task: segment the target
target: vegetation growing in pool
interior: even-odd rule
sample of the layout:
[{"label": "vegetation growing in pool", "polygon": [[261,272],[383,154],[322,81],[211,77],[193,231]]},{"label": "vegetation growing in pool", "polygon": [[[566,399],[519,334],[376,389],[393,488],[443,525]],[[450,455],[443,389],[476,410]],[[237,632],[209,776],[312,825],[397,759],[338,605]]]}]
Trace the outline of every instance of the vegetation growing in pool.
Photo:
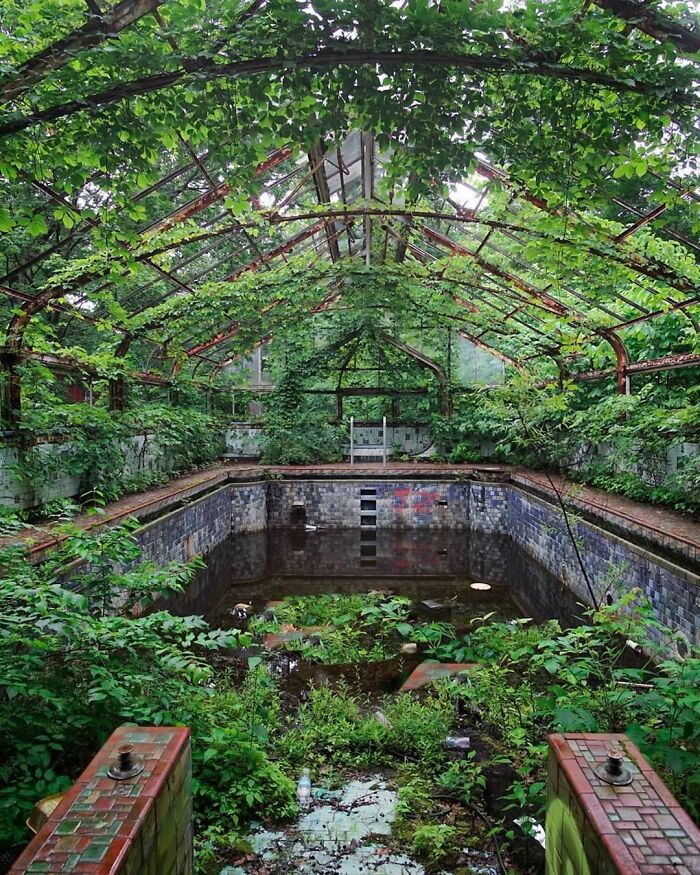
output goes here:
[{"label": "vegetation growing in pool", "polygon": [[[523,814],[543,816],[547,733],[558,731],[624,731],[637,741],[696,819],[700,812],[700,653],[693,647],[684,655],[627,667],[625,642],[632,639],[661,656],[656,640],[665,633],[635,593],[588,615],[585,625],[564,631],[553,621],[537,626],[527,621],[475,623],[469,634],[438,640],[431,649],[433,658],[475,662],[462,684],[444,680],[419,694],[366,697],[346,683],[314,686],[293,702],[273,674],[274,659],[222,648],[252,643],[249,635],[210,630],[200,617],[175,617],[164,611],[135,616],[133,611],[166,589],[180,589],[192,571],[188,566],[131,566],[139,552],[128,527],[93,534],[71,531],[66,542],[41,564],[31,564],[24,549],[8,546],[1,551],[0,609],[5,621],[0,629],[0,731],[5,742],[0,762],[0,847],[26,840],[23,822],[37,797],[67,788],[114,726],[128,720],[143,724],[185,723],[192,727],[195,811],[200,864],[230,862],[238,855],[251,816],[277,822],[295,814],[295,782],[302,767],[310,767],[314,783],[335,784],[366,769],[387,769],[401,787],[396,840],[408,844],[433,868],[449,865],[469,834],[483,837],[493,824],[502,845],[519,833],[513,819]],[[406,599],[377,595],[290,602],[288,620],[322,623],[340,617],[339,630],[367,620],[379,635],[383,623],[399,641],[422,631],[415,622],[404,637],[397,627],[406,621]],[[473,753],[455,763],[445,748],[445,736],[460,733],[471,735]],[[72,576],[80,590],[66,587],[65,565],[76,559],[87,560]]]},{"label": "vegetation growing in pool", "polygon": [[343,594],[328,594],[316,596],[295,596],[286,598],[268,612],[273,615],[270,619],[256,618],[249,624],[249,631],[257,635],[284,633],[306,630],[304,637],[286,642],[284,648],[299,652],[305,659],[326,664],[344,664],[356,662],[374,662],[388,659],[398,654],[403,643],[414,641],[437,643],[454,637],[454,628],[448,623],[417,624],[409,620],[411,615],[411,599],[378,591],[369,593]]}]

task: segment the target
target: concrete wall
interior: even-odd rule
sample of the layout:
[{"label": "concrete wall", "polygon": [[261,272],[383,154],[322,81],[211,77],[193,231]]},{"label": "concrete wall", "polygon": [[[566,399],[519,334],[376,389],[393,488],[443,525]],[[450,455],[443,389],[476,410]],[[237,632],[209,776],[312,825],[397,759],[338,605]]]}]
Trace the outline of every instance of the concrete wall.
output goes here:
[{"label": "concrete wall", "polygon": [[225,456],[230,458],[251,459],[259,459],[262,454],[262,438],[263,430],[260,424],[252,422],[235,422],[230,424],[225,433]]},{"label": "concrete wall", "polygon": [[[29,449],[41,459],[41,469],[45,472],[38,487],[34,491],[18,478],[18,466],[21,456],[18,447],[10,445],[0,446],[0,504],[16,509],[24,509],[34,507],[56,499],[78,497],[82,488],[80,477],[70,475],[66,470],[70,465],[70,458],[76,451],[71,441],[38,443]],[[127,479],[143,473],[165,467],[167,459],[157,452],[151,436],[138,433],[120,445],[124,455],[123,477]]]},{"label": "concrete wall", "polygon": [[[225,456],[234,459],[259,459],[262,454],[262,440],[264,432],[261,424],[253,422],[236,422],[230,424],[225,434],[226,449]],[[425,453],[429,455],[433,447],[433,443],[428,426],[411,424],[404,425],[388,425],[387,430],[387,450],[415,456]],[[355,425],[355,454],[361,456],[362,446],[382,446],[382,424],[361,423]],[[346,451],[349,455],[349,427],[346,437]]]}]

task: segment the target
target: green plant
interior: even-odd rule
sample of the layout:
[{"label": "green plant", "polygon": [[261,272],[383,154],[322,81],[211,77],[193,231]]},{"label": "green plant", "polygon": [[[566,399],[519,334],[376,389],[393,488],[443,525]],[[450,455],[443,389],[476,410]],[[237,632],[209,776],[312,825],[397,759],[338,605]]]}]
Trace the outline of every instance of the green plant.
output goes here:
[{"label": "green plant", "polygon": [[452,795],[462,803],[474,805],[479,803],[486,784],[486,780],[482,765],[476,761],[476,751],[469,751],[464,758],[452,762],[440,776],[439,782],[442,788]]},{"label": "green plant", "polygon": [[424,858],[430,863],[434,865],[442,862],[453,855],[456,850],[456,840],[457,831],[455,827],[444,824],[423,824],[416,829],[411,846],[412,851],[417,855]]},{"label": "green plant", "polygon": [[290,641],[285,645],[287,649],[298,651],[307,659],[328,664],[376,661],[385,660],[398,652],[401,641],[414,632],[414,626],[407,621],[410,599],[398,596],[389,596],[379,593],[361,593],[349,595],[332,595],[287,597],[276,607],[272,621],[256,618],[251,621],[249,631],[258,635],[311,628],[317,629],[313,643],[307,639]]},{"label": "green plant", "polygon": [[[461,639],[440,644],[435,651],[442,659],[464,659],[478,663],[458,692],[478,712],[482,726],[494,742],[495,755],[512,765],[519,775],[508,796],[513,804],[539,812],[543,805],[544,768],[547,732],[627,732],[641,747],[696,817],[700,811],[700,785],[696,774],[700,755],[700,735],[694,715],[700,712],[700,695],[697,688],[700,669],[700,652],[690,646],[684,658],[656,660],[665,653],[674,635],[655,619],[650,605],[634,590],[612,604],[587,613],[587,623],[563,631],[553,620],[538,628],[529,621],[482,624]],[[629,640],[649,655],[645,664],[631,669],[626,659]]]},{"label": "green plant", "polygon": [[252,817],[271,816],[280,821],[296,814],[295,783],[283,773],[279,766],[270,760],[265,751],[238,727],[218,726],[210,734],[201,736],[193,757],[194,780],[193,789],[200,820],[229,825],[228,829],[234,829]]},{"label": "green plant", "polygon": [[42,563],[32,563],[24,546],[10,546],[0,550],[0,612],[4,618],[0,631],[0,732],[5,740],[0,761],[0,845],[23,840],[23,821],[39,796],[63,790],[115,726],[124,721],[155,724],[191,722],[197,702],[210,694],[211,669],[202,654],[233,642],[234,634],[209,629],[200,617],[176,617],[162,610],[133,616],[164,593],[182,590],[197,565],[170,564],[158,569],[150,563],[133,564],[139,557],[132,524],[91,534],[66,527],[67,540]]}]

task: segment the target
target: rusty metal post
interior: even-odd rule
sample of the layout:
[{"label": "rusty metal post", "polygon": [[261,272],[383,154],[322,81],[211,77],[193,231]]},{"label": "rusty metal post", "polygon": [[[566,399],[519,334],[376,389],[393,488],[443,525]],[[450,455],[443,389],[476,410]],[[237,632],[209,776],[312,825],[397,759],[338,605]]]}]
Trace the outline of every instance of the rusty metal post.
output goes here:
[{"label": "rusty metal post", "polygon": [[0,417],[8,427],[13,428],[19,423],[21,412],[21,381],[17,366],[19,362],[19,357],[17,353],[6,349],[0,353],[0,372],[2,376],[2,385],[0,389]]},{"label": "rusty metal post", "polygon": [[615,370],[617,393],[623,395],[629,395],[629,380],[627,374],[627,368],[629,364],[629,354],[625,344],[613,330],[599,329],[597,333],[611,344],[615,353],[616,359],[616,365]]}]

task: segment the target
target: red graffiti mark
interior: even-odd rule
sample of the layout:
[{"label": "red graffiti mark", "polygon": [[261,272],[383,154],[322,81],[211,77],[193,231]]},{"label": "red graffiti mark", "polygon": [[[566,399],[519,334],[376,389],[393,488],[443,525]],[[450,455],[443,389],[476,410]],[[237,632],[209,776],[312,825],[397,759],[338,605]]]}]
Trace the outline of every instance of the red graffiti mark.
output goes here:
[{"label": "red graffiti mark", "polygon": [[410,506],[410,498],[412,491],[411,487],[399,486],[401,487],[395,487],[392,493],[392,502],[395,509],[399,511],[404,510],[408,510]]},{"label": "red graffiti mark", "polygon": [[422,491],[415,495],[412,505],[412,509],[418,513],[429,513],[433,511],[439,498],[438,493],[436,489]]}]

